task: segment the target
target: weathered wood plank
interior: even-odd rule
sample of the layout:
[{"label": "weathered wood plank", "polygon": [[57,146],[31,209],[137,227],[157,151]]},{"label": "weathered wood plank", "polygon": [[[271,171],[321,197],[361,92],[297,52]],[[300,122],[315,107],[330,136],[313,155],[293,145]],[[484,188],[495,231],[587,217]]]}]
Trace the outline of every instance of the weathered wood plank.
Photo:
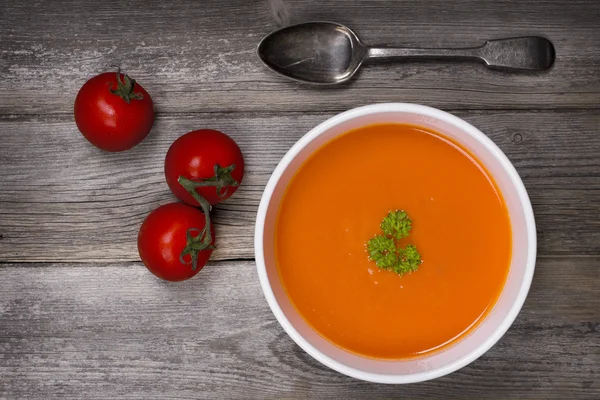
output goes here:
[{"label": "weathered wood plank", "polygon": [[[4,1],[0,3],[0,114],[70,113],[77,90],[90,76],[118,65],[147,87],[160,112],[295,111],[337,111],[372,102],[397,101],[415,102],[451,109],[501,108],[594,108],[600,106],[600,9],[596,0],[545,0],[522,2],[487,0],[464,0],[456,3],[443,0],[400,1],[373,0],[339,1],[272,1],[260,0],[151,1],[39,0],[35,1]],[[490,71],[479,65],[444,63],[409,63],[366,68],[355,81],[341,87],[316,89],[289,82],[273,75],[262,66],[255,53],[258,41],[280,23],[296,23],[309,20],[333,20],[348,24],[368,43],[424,47],[477,45],[486,39],[526,35],[544,35],[556,44],[557,61],[551,72],[535,74],[513,74]]]},{"label": "weathered wood plank", "polygon": [[486,354],[469,366],[444,378],[421,384],[404,386],[374,385],[347,378],[320,365],[296,346],[275,321],[262,295],[253,262],[209,264],[195,279],[179,284],[171,284],[157,280],[138,263],[90,265],[0,265],[0,282],[11,282],[0,287],[0,398],[124,399],[269,398],[340,398],[391,397],[480,398],[493,393],[496,398],[600,398],[600,299],[597,292],[600,282],[600,257],[562,258],[541,257],[539,261],[530,295],[521,314],[503,339]]},{"label": "weathered wood plank", "polygon": [[[174,139],[188,131],[204,127],[220,129],[228,133],[239,143],[246,158],[247,171],[243,184],[233,197],[215,208],[215,217],[218,249],[214,254],[215,259],[253,258],[253,222],[262,191],[272,171],[283,155],[299,137],[332,114],[244,115],[184,114],[160,116],[150,136],[133,151],[117,154],[104,153],[89,145],[78,132],[72,120],[63,116],[0,119],[0,236],[0,261],[138,261],[136,242],[137,231],[144,217],[157,206],[175,200],[164,181],[163,169],[164,155]],[[600,254],[600,158],[600,115],[593,112],[458,112],[465,118],[486,133],[502,148],[518,169],[529,191],[537,218],[539,237],[539,253],[543,255],[574,254]]]}]

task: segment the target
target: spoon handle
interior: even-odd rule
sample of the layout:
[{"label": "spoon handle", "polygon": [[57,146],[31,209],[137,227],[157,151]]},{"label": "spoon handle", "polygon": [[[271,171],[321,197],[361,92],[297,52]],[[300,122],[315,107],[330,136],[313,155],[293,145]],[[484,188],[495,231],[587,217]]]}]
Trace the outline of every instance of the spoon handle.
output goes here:
[{"label": "spoon handle", "polygon": [[483,46],[471,48],[450,48],[428,49],[406,48],[369,48],[366,57],[371,60],[429,59],[472,60],[482,62],[489,68],[511,70],[546,70],[552,66],[555,56],[554,47],[550,41],[541,37],[522,37],[487,41]]}]

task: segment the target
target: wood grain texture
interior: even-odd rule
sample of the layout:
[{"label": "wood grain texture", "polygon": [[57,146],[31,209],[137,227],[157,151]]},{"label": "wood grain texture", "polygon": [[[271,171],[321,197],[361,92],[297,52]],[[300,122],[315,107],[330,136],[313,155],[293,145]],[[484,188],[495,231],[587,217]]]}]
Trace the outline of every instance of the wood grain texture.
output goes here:
[{"label": "wood grain texture", "polygon": [[[599,0],[451,0],[320,0],[128,0],[0,0],[0,399],[97,399],[412,398],[595,399],[600,398],[600,52]],[[348,378],[320,365],[293,343],[275,320],[262,295],[255,270],[252,239],[256,209],[266,181],[284,153],[310,128],[340,111],[357,106],[386,101],[415,102],[454,111],[487,134],[513,161],[529,192],[537,219],[539,260],[530,294],[514,325],[499,343],[473,364],[436,381],[404,386],[374,385]],[[162,174],[164,155],[174,139],[188,131],[205,127],[220,129],[234,137],[245,153],[247,172],[242,186],[232,198],[214,209],[219,248],[212,262],[193,280],[173,285],[156,279],[137,261],[136,236],[141,221],[154,207],[173,200]],[[558,55],[554,68],[544,74],[512,74],[490,71],[479,65],[444,63],[410,63],[366,67],[355,80],[339,87],[316,89],[277,78],[261,65],[254,51],[261,37],[279,26],[312,20],[333,20],[350,25],[366,43],[422,47],[473,46],[486,39],[538,34],[553,40]],[[71,111],[78,88],[91,76],[118,66],[135,78],[153,95],[158,118],[151,134],[140,146],[123,154],[108,154],[91,147],[76,130]]]},{"label": "wood grain texture", "polygon": [[36,398],[91,399],[165,399],[344,398],[458,398],[600,398],[600,310],[598,257],[554,258],[539,258],[532,289],[523,310],[510,330],[490,351],[470,365],[448,376],[426,383],[402,386],[368,384],[343,376],[320,365],[293,343],[276,322],[263,297],[253,262],[210,263],[196,278],[178,285],[157,280],[138,263],[89,265],[4,265],[0,267],[0,282],[11,282],[0,287],[0,397],[8,399]]},{"label": "wood grain texture", "polygon": [[[160,0],[104,1],[89,0],[23,1],[3,0],[0,6],[0,114],[69,113],[78,88],[94,74],[119,66],[140,82],[153,95],[158,112],[301,111],[339,111],[367,103],[391,101],[416,102],[449,109],[503,108],[598,108],[600,104],[600,10],[597,0],[539,0],[535,1],[455,0],[392,1],[388,0],[319,1],[243,0],[164,1]],[[261,38],[282,23],[297,23],[310,20],[332,20],[349,24],[366,43],[421,47],[475,46],[487,39],[528,35],[542,35],[552,40],[556,46],[557,60],[553,69],[545,73],[512,74],[490,71],[480,65],[445,63],[406,63],[365,68],[357,79],[341,87],[316,89],[287,81],[273,75],[262,66],[254,51]]]},{"label": "wood grain texture", "polygon": [[[16,118],[10,117],[0,118],[0,188],[0,261],[28,262],[37,261],[138,261],[136,238],[141,222],[149,212],[160,204],[175,201],[164,180],[163,165],[167,149],[176,138],[188,131],[204,127],[220,129],[229,134],[238,142],[246,158],[246,175],[240,188],[233,197],[214,208],[218,250],[214,254],[215,259],[253,258],[253,241],[254,219],[262,191],[273,169],[292,144],[311,128],[333,114],[246,115],[234,114],[160,115],[151,134],[143,143],[129,152],[112,154],[97,150],[83,139],[71,119],[60,116]],[[478,127],[500,146],[516,166],[530,194],[536,215],[539,235],[539,253],[543,255],[578,254],[600,255],[600,134],[600,115],[592,112],[463,112],[456,113]]]}]

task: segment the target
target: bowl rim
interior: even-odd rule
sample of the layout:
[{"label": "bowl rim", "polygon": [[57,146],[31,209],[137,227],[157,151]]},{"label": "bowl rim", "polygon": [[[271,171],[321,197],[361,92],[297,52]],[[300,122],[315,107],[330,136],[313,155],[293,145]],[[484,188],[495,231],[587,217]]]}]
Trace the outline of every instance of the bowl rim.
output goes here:
[{"label": "bowl rim", "polygon": [[[530,288],[535,268],[537,245],[536,227],[531,202],[521,179],[513,165],[499,147],[487,136],[472,125],[460,118],[449,113],[432,107],[409,103],[381,103],[358,107],[338,114],[319,124],[299,139],[286,153],[273,172],[266,186],[260,201],[256,219],[254,243],[256,266],[262,291],[276,319],[290,337],[306,352],[321,363],[338,372],[357,379],[378,383],[399,384],[420,382],[444,376],[469,364],[489,350],[508,330],[516,318],[524,303]],[[454,362],[443,367],[423,372],[398,375],[366,372],[346,365],[329,357],[310,344],[291,324],[280,307],[271,287],[267,273],[264,255],[264,227],[267,211],[275,188],[281,177],[292,161],[309,143],[325,132],[337,125],[355,118],[373,114],[394,112],[413,113],[438,119],[455,126],[474,138],[492,154],[506,171],[523,207],[528,245],[524,277],[515,300],[506,316],[489,337],[473,350]]]}]

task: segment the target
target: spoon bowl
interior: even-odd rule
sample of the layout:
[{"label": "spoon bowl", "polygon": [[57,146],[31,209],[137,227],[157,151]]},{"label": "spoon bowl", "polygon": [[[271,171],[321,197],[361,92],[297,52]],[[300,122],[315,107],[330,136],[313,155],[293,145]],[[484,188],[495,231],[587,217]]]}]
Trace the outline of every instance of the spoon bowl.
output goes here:
[{"label": "spoon bowl", "polygon": [[310,22],[279,29],[266,36],[260,43],[258,47],[258,54],[262,62],[273,71],[281,75],[298,81],[319,84],[331,84],[344,82],[351,78],[359,68],[366,55],[367,50],[353,31],[343,25],[330,22]]}]

